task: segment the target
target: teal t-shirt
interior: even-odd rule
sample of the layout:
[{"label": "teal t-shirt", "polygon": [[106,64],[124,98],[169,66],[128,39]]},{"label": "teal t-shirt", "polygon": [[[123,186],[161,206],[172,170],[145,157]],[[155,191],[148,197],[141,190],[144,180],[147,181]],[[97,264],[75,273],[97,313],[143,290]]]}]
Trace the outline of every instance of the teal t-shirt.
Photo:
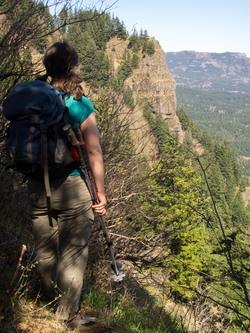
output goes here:
[{"label": "teal t-shirt", "polygon": [[65,100],[66,105],[69,109],[69,113],[68,118],[69,116],[69,123],[70,123],[72,127],[76,122],[80,125],[83,121],[87,119],[92,112],[94,112],[94,109],[90,101],[84,96],[83,96],[81,101],[78,101],[74,99],[73,95],[69,96],[71,97],[66,97]]},{"label": "teal t-shirt", "polygon": [[[83,96],[81,101],[79,101],[75,100],[73,95],[72,95],[68,97],[65,97],[65,103],[68,108],[69,108],[69,112],[68,117],[70,125],[72,126],[77,123],[77,124],[81,125],[83,121],[87,119],[94,110],[94,108],[91,102],[84,96]],[[78,175],[82,173],[79,169],[75,169],[74,171],[70,173],[70,176],[74,175]]]}]

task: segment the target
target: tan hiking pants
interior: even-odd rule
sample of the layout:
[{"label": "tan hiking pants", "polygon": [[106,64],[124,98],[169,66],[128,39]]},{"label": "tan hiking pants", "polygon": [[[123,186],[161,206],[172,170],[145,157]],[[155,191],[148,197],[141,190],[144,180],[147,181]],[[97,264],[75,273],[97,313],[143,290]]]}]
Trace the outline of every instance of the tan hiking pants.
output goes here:
[{"label": "tan hiking pants", "polygon": [[52,300],[56,298],[56,287],[59,295],[58,302],[57,314],[60,319],[68,320],[78,311],[83,281],[83,277],[87,262],[88,254],[88,242],[91,232],[94,215],[91,207],[92,203],[91,198],[84,181],[81,176],[75,175],[63,179],[51,180],[51,214],[53,226],[50,225],[48,216],[46,196],[43,183],[35,180],[29,180],[28,185],[28,189],[31,211],[32,227],[36,245],[35,250],[38,271],[41,277],[41,291],[43,295]]}]

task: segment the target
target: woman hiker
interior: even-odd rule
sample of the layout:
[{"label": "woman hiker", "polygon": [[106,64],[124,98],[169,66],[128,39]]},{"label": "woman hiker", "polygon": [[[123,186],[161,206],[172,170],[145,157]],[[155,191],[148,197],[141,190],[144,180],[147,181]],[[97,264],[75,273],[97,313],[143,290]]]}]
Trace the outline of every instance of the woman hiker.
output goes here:
[{"label": "woman hiker", "polygon": [[82,171],[77,169],[61,178],[51,181],[51,211],[53,223],[53,228],[49,222],[46,197],[43,183],[35,180],[28,180],[28,190],[31,210],[32,228],[35,241],[35,252],[38,270],[41,280],[41,294],[49,300],[53,300],[57,297],[56,286],[60,296],[58,298],[58,306],[56,312],[58,319],[67,322],[69,326],[79,329],[97,320],[95,318],[85,317],[79,312],[80,306],[80,298],[83,282],[83,277],[87,262],[88,254],[88,243],[94,218],[93,210],[100,215],[105,215],[106,200],[104,190],[104,174],[102,154],[99,142],[94,110],[92,104],[83,94],[83,90],[81,86],[82,79],[73,71],[78,64],[78,56],[76,50],[67,42],[53,44],[46,52],[43,61],[47,73],[37,79],[45,81],[50,77],[50,84],[61,92],[65,92],[65,99],[66,105],[69,109],[69,122],[72,127],[76,123],[80,124],[82,136],[87,148],[88,156],[97,189],[98,204],[93,205],[91,198],[82,176]]}]

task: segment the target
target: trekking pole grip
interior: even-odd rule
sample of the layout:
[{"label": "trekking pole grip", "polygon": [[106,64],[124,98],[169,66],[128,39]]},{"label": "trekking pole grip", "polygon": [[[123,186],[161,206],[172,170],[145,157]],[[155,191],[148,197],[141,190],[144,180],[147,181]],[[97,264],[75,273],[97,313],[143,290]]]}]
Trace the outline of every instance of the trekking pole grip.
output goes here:
[{"label": "trekking pole grip", "polygon": [[81,126],[77,123],[76,122],[73,126],[73,128],[76,134],[77,139],[78,139],[80,145],[83,146],[84,146],[84,143],[80,127]]},{"label": "trekking pole grip", "polygon": [[78,147],[79,147],[79,142],[76,137],[72,129],[70,124],[66,124],[63,128],[63,129],[67,134],[71,141],[73,146]]},{"label": "trekking pole grip", "polygon": [[67,134],[72,143],[72,145],[76,148],[80,163],[82,169],[85,169],[86,167],[86,166],[82,153],[80,146],[80,144],[76,137],[74,132],[70,124],[66,124],[63,128],[63,129]]}]

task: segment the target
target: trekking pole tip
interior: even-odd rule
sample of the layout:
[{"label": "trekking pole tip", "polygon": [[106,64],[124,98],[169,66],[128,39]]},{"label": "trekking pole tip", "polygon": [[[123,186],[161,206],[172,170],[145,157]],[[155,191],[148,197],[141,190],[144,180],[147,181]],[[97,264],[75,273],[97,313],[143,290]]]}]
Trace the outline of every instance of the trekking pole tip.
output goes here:
[{"label": "trekking pole tip", "polygon": [[116,264],[116,270],[113,263],[109,266],[109,270],[111,274],[111,280],[115,282],[119,282],[122,281],[125,276],[125,273],[119,269],[123,266],[118,262],[114,263]]}]

